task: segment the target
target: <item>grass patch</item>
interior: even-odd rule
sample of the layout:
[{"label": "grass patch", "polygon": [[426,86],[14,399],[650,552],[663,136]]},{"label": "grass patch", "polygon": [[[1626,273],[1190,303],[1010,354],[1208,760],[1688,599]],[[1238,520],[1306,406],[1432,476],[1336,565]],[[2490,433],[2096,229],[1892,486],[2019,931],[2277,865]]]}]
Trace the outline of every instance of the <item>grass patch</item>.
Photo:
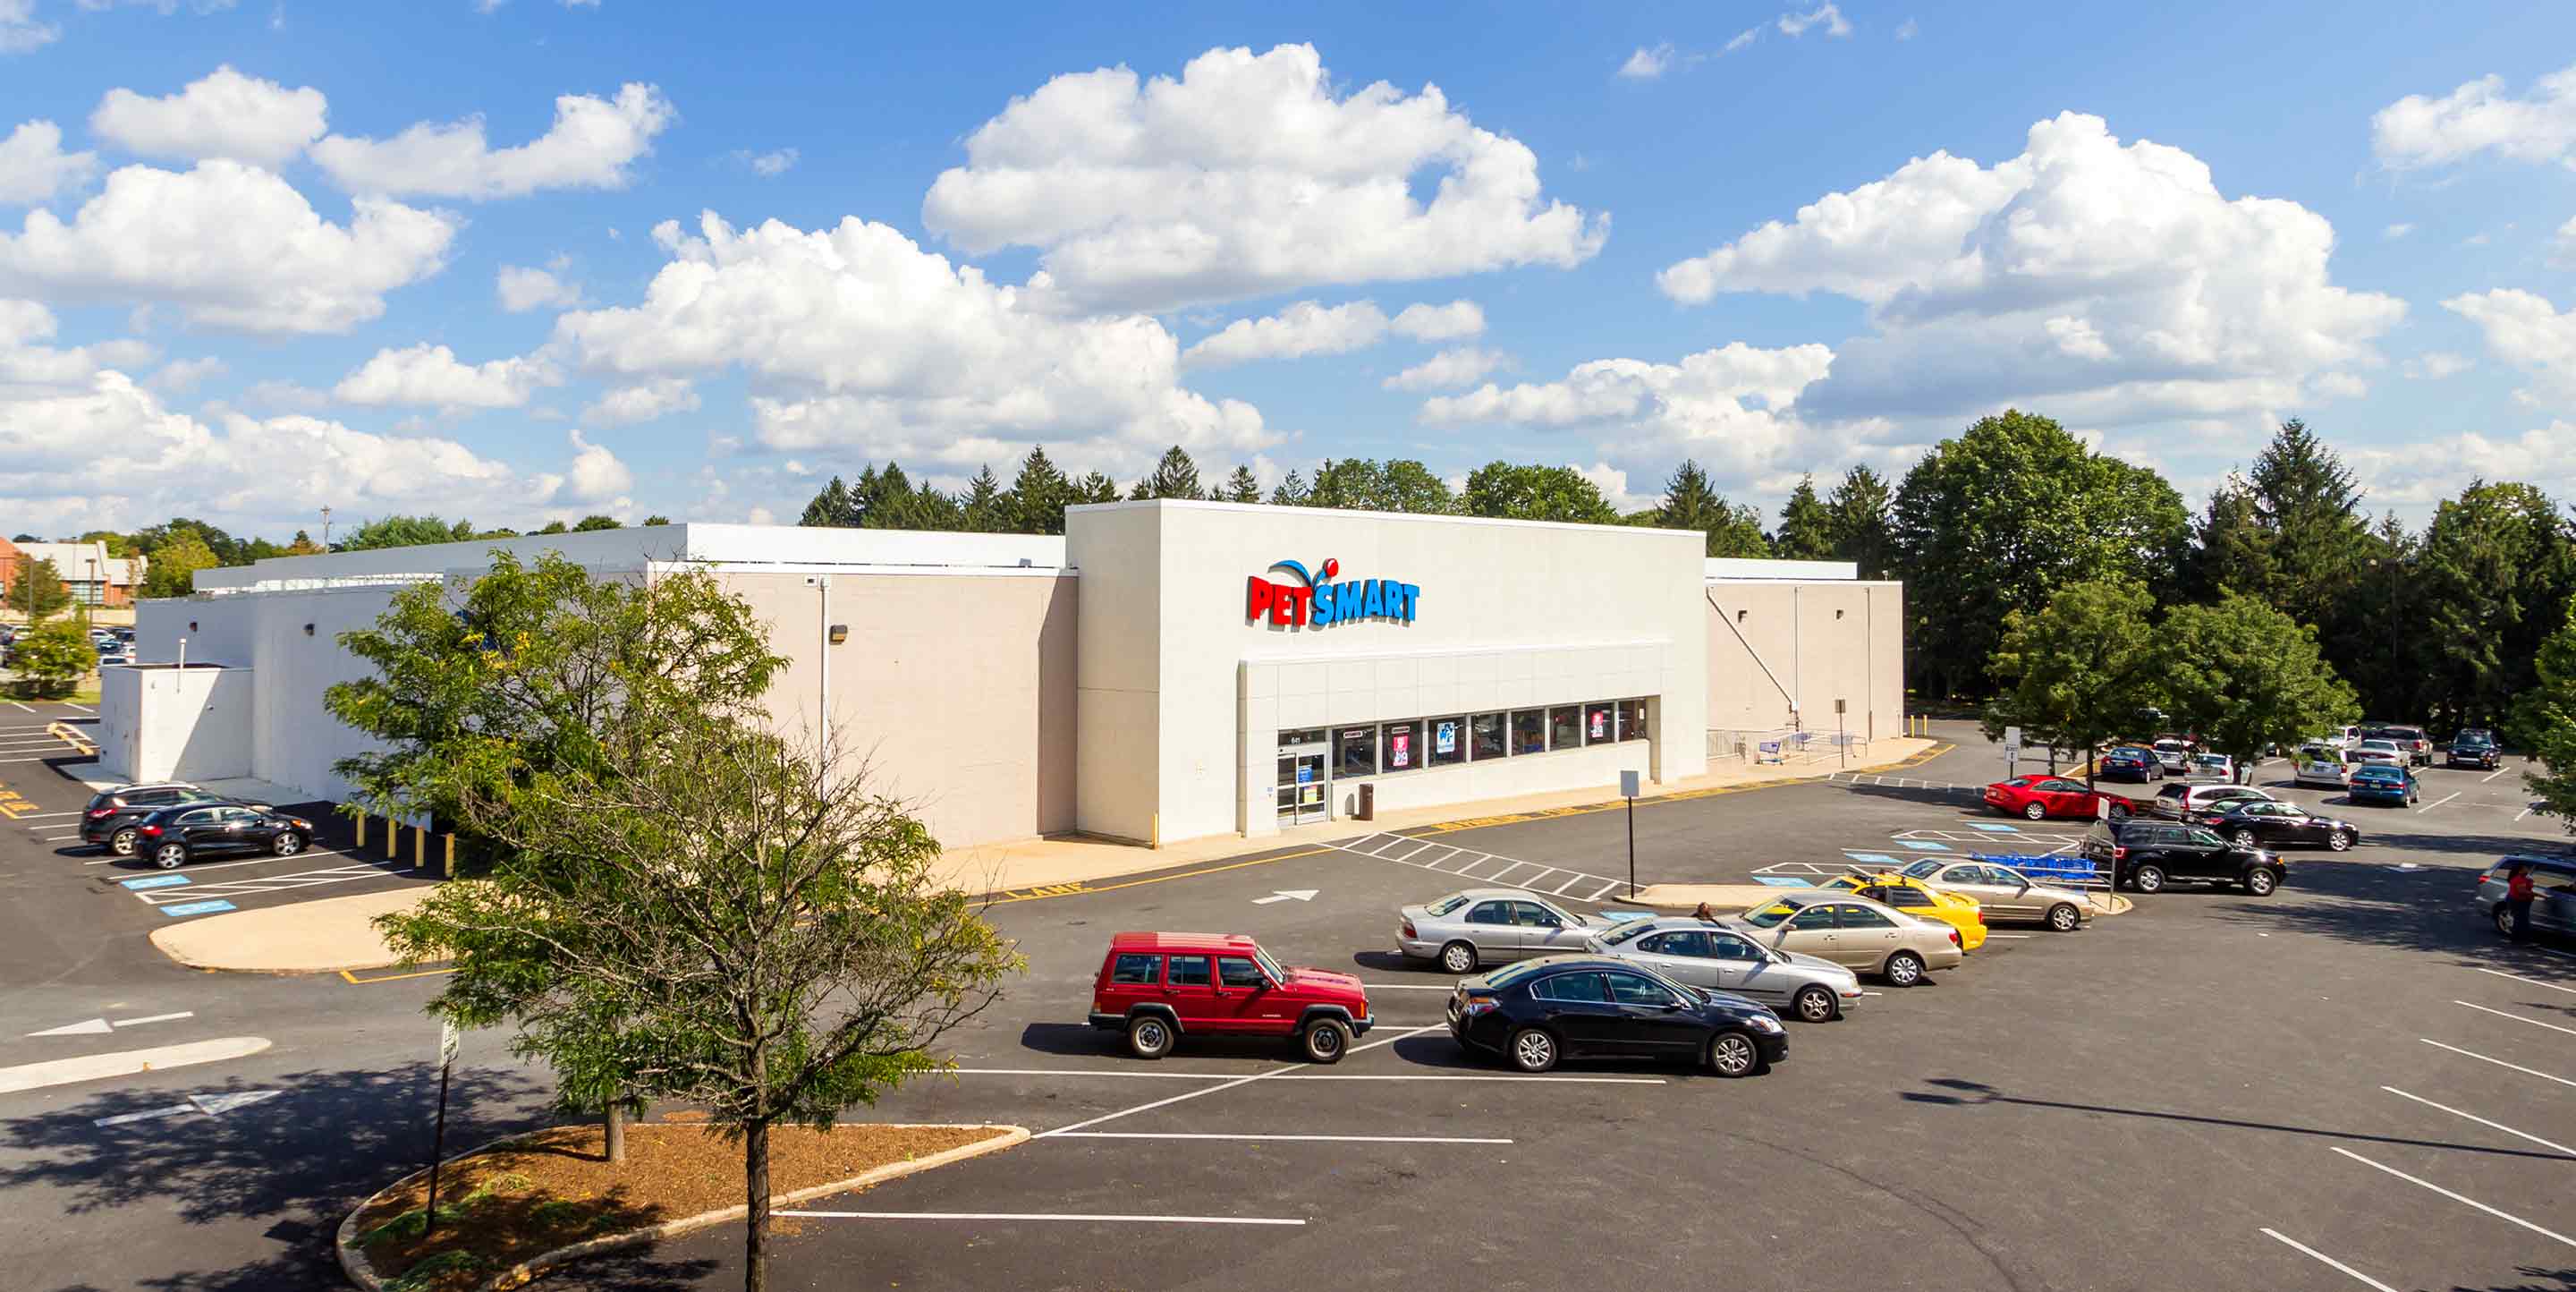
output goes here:
[{"label": "grass patch", "polygon": [[[356,1243],[392,1292],[459,1292],[479,1286],[498,1271],[558,1247],[741,1204],[743,1187],[740,1149],[704,1125],[663,1122],[629,1127],[627,1165],[607,1164],[600,1126],[560,1126],[495,1149],[449,1162],[442,1169],[437,1231],[427,1234],[426,1180],[414,1180],[370,1203],[358,1216]],[[853,1124],[823,1132],[783,1127],[772,1132],[772,1189],[780,1194],[853,1177],[868,1170],[1000,1136],[1003,1132],[975,1127],[902,1127]]]}]

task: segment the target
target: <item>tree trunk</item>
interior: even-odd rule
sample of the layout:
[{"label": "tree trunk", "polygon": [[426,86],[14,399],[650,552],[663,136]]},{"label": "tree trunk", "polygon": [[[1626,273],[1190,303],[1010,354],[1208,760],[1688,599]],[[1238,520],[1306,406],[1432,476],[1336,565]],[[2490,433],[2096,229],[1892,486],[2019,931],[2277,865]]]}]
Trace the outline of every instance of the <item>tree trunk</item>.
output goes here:
[{"label": "tree trunk", "polygon": [[765,1238],[770,1209],[769,1152],[769,1125],[764,1121],[745,1127],[745,1161],[748,1214],[745,1253],[745,1292],[767,1292]]},{"label": "tree trunk", "polygon": [[625,1101],[621,1098],[612,1100],[607,1110],[604,1131],[607,1161],[612,1165],[624,1165],[627,1161],[626,1136],[627,1114]]}]

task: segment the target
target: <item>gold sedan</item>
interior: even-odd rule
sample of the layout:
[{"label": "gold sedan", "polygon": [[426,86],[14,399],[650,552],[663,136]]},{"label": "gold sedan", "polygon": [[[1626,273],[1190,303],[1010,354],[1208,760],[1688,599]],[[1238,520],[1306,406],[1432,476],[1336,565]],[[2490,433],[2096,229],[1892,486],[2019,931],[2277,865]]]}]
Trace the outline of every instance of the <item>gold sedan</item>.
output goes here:
[{"label": "gold sedan", "polygon": [[1918,919],[1883,904],[1833,889],[1785,893],[1730,923],[1761,945],[1829,960],[1859,972],[1877,974],[1895,987],[1919,985],[1926,973],[1963,964],[1965,955],[1958,932],[1947,924]]}]

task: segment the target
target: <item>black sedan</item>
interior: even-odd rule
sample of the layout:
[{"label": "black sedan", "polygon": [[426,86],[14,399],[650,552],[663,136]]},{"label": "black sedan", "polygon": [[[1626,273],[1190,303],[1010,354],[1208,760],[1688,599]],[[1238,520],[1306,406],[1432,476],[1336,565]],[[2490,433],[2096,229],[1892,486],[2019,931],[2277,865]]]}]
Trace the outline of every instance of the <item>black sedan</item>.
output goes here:
[{"label": "black sedan", "polygon": [[313,837],[314,827],[309,820],[245,803],[199,804],[160,809],[137,823],[136,854],[150,857],[160,868],[171,869],[201,857],[260,852],[289,857],[302,851]]},{"label": "black sedan", "polygon": [[2470,767],[2492,771],[2501,765],[2501,749],[2491,732],[2479,729],[2458,732],[2446,751],[2445,762],[2446,767]]},{"label": "black sedan", "polygon": [[1535,1074],[1553,1069],[1561,1058],[1646,1058],[1703,1063],[1727,1078],[1753,1075],[1786,1058],[1786,1030],[1770,1009],[1745,997],[1690,988],[1622,959],[1570,954],[1525,961],[1459,982],[1448,1002],[1448,1028],[1463,1047],[1500,1055],[1514,1070]]},{"label": "black sedan", "polygon": [[2312,845],[2343,852],[2359,841],[2359,827],[2342,819],[2325,816],[2292,802],[2241,800],[2226,804],[2222,810],[2194,817],[2195,822],[2207,826],[2238,847]]},{"label": "black sedan", "polygon": [[2165,769],[2153,750],[2134,746],[2126,746],[2113,749],[2101,755],[2096,765],[2096,778],[2131,780],[2141,782],[2164,779]]}]

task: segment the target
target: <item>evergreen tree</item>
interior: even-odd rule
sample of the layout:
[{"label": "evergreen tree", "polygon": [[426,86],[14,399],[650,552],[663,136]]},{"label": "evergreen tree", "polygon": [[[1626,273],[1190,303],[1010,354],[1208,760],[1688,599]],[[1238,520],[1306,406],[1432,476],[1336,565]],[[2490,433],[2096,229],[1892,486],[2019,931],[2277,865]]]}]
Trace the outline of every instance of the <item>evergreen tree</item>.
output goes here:
[{"label": "evergreen tree", "polygon": [[1231,474],[1219,495],[1220,500],[1237,503],[1259,503],[1261,499],[1258,483],[1248,466],[1238,465]]},{"label": "evergreen tree", "polygon": [[668,526],[672,523],[668,517],[658,514],[648,515],[640,524],[644,527]]},{"label": "evergreen tree", "polygon": [[[61,574],[52,558],[38,559],[21,554],[15,560],[15,568],[7,582],[6,607],[22,614],[32,623],[64,608],[71,602],[71,595]],[[180,574],[179,592],[147,592],[147,595],[185,595],[188,570]],[[183,539],[202,553],[205,547],[191,537]],[[148,580],[159,573],[157,568],[147,573]]]},{"label": "evergreen tree", "polygon": [[1182,447],[1175,444],[1164,453],[1151,473],[1138,482],[1130,496],[1131,500],[1161,499],[1182,500],[1199,500],[1205,497],[1196,464]]},{"label": "evergreen tree", "polygon": [[2183,593],[2196,600],[2213,601],[2228,590],[2268,600],[2276,579],[2272,560],[2273,536],[2262,520],[2259,501],[2244,480],[2234,476],[2213,492],[2201,517],[2195,523]]},{"label": "evergreen tree", "polygon": [[1312,492],[1299,472],[1290,470],[1280,484],[1274,488],[1270,501],[1273,506],[1311,506]]},{"label": "evergreen tree", "polygon": [[1759,512],[1748,506],[1732,504],[1713,490],[1703,470],[1693,461],[1685,459],[1668,479],[1660,506],[1644,514],[1646,522],[1658,528],[1696,530],[1706,535],[1704,554],[1713,557],[1762,557],[1772,555],[1770,541],[1762,532]]},{"label": "evergreen tree", "polygon": [[851,492],[837,473],[808,503],[798,523],[810,527],[851,527],[858,523],[857,509]]},{"label": "evergreen tree", "polygon": [[969,532],[991,533],[1010,532],[1012,519],[1008,505],[997,478],[986,464],[972,480],[959,505],[961,527]]},{"label": "evergreen tree", "polygon": [[2336,636],[2335,616],[2349,604],[2351,589],[2369,555],[2369,522],[2361,509],[2362,493],[2351,470],[2301,420],[2286,421],[2248,470],[2248,487],[2258,522],[2269,536],[2269,577],[2265,587],[2240,589],[2274,603],[2299,622],[2318,625],[2330,640]]},{"label": "evergreen tree", "polygon": [[1024,458],[1006,501],[1013,531],[1025,534],[1055,535],[1064,533],[1064,509],[1072,499],[1073,486],[1049,458],[1041,446],[1034,446]]},{"label": "evergreen tree", "polygon": [[2442,728],[2498,726],[2514,696],[2536,684],[2535,661],[2547,636],[2557,628],[2570,564],[2569,540],[2557,506],[2539,490],[2526,484],[2489,484],[2480,480],[2438,507],[2424,537],[2417,579],[2422,584],[2426,615],[2421,634],[2429,665],[2430,711],[2424,714]]},{"label": "evergreen tree", "polygon": [[1785,504],[1773,547],[1776,554],[1785,559],[1808,560],[1826,560],[1834,557],[1833,513],[1819,498],[1814,487],[1812,473],[1803,476]]},{"label": "evergreen tree", "polygon": [[1108,503],[1118,501],[1121,495],[1113,479],[1101,472],[1096,470],[1086,474],[1074,487],[1070,503],[1076,505]]},{"label": "evergreen tree", "polygon": [[2536,655],[2534,684],[2516,698],[2511,724],[2504,737],[2529,751],[2546,771],[2522,776],[2526,786],[2540,801],[2540,813],[2558,818],[2571,833],[2576,833],[2576,601],[2562,605],[2555,628]]},{"label": "evergreen tree", "polygon": [[2341,657],[2350,661],[2349,677],[2358,691],[2366,717],[2395,722],[2424,711],[2432,696],[2430,649],[2422,629],[2428,609],[2417,567],[2422,545],[2391,512],[2370,529],[2340,616],[2346,626]]},{"label": "evergreen tree", "polygon": [[284,551],[283,555],[312,555],[324,553],[324,549],[312,539],[307,531],[300,529],[295,532],[293,540]]},{"label": "evergreen tree", "polygon": [[1893,566],[1893,542],[1890,518],[1892,492],[1886,481],[1864,463],[1851,467],[1828,498],[1833,558],[1854,562],[1862,579],[1888,578]]},{"label": "evergreen tree", "polygon": [[916,488],[898,464],[890,461],[882,470],[869,469],[852,492],[859,514],[859,524],[864,528],[936,531],[959,529],[961,518],[957,502],[936,488],[926,485]]}]

